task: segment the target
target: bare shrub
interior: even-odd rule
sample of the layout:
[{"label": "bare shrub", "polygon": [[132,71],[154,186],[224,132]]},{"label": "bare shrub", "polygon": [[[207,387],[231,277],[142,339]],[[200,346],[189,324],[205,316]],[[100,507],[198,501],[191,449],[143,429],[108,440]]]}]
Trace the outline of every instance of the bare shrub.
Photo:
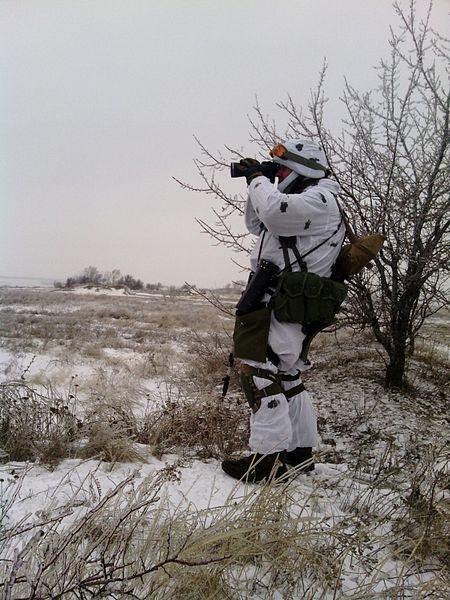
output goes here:
[{"label": "bare shrub", "polygon": [[144,460],[142,454],[135,449],[134,442],[138,429],[137,422],[132,409],[136,407],[142,390],[131,381],[128,374],[123,371],[110,374],[100,368],[96,374],[89,392],[89,396],[85,403],[86,408],[81,429],[81,436],[85,438],[83,445],[79,452],[85,458],[94,456],[109,462],[128,462]]},{"label": "bare shrub", "polygon": [[154,454],[160,456],[166,452],[187,449],[193,451],[201,458],[219,458],[244,449],[246,445],[244,440],[248,438],[248,408],[242,405],[230,394],[224,402],[218,395],[199,395],[188,397],[180,395],[176,398],[168,397],[161,407],[149,413],[138,436],[138,441],[150,445]]},{"label": "bare shrub", "polygon": [[39,393],[34,389],[22,382],[0,383],[0,447],[4,454],[3,459],[20,461],[29,460],[40,460],[44,462],[54,463],[63,456],[70,456],[72,449],[72,443],[77,433],[79,422],[71,410],[70,401],[56,395],[52,388],[48,387],[45,393]]},{"label": "bare shrub", "polygon": [[[183,376],[186,379],[198,390],[210,391],[218,386],[228,369],[228,358],[232,348],[232,340],[230,335],[226,331],[216,332],[208,332],[204,334],[200,334],[196,331],[192,331],[186,336],[187,350],[188,358]],[[232,389],[237,389],[238,385],[237,376],[234,372],[231,385]]]}]

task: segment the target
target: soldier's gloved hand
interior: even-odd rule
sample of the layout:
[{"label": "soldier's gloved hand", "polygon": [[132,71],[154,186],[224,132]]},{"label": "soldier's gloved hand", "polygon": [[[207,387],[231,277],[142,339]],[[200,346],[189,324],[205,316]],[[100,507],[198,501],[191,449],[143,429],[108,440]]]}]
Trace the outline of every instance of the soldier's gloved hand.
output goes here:
[{"label": "soldier's gloved hand", "polygon": [[245,158],[240,160],[240,164],[242,165],[242,169],[246,178],[247,184],[249,184],[255,177],[263,175],[261,168],[260,162],[255,159],[251,158]]}]

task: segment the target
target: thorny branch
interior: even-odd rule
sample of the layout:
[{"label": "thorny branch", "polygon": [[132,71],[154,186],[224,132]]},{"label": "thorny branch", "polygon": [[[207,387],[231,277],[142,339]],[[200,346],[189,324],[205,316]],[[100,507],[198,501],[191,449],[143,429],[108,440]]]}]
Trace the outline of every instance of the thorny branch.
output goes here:
[{"label": "thorny branch", "polygon": [[197,295],[205,300],[215,308],[221,312],[231,317],[235,316],[234,315],[234,302],[230,308],[230,306],[226,306],[222,300],[218,296],[212,292],[206,292],[199,289],[194,285],[184,282],[190,292]]}]

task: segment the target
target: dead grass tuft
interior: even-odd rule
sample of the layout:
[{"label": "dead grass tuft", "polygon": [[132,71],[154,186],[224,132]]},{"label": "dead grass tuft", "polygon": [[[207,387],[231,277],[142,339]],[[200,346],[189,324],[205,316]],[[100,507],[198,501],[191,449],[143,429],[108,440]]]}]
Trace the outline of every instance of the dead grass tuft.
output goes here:
[{"label": "dead grass tuft", "polygon": [[133,385],[128,373],[123,371],[110,374],[103,370],[99,370],[90,390],[89,398],[84,403],[86,408],[80,433],[83,442],[79,453],[83,458],[96,457],[112,463],[119,462],[125,462],[144,461],[143,455],[135,448],[135,441],[138,431],[138,424],[133,412],[136,407],[141,390]]},{"label": "dead grass tuft", "polygon": [[438,559],[450,566],[449,560],[450,554],[450,506],[446,498],[446,493],[449,483],[448,467],[450,456],[444,447],[438,450],[432,448],[424,449],[424,457],[416,466],[410,478],[410,491],[404,498],[405,513],[402,519],[398,520],[395,527],[402,542],[399,550],[402,556],[424,563],[433,557]]},{"label": "dead grass tuft", "polygon": [[156,456],[161,456],[163,453],[188,449],[195,452],[200,458],[218,458],[244,450],[248,436],[248,412],[247,407],[240,404],[231,394],[224,401],[215,395],[207,396],[184,397],[179,394],[177,398],[170,397],[164,401],[163,405],[148,415],[138,436],[138,441],[150,445]]},{"label": "dead grass tuft", "polygon": [[132,434],[127,435],[124,423],[120,420],[116,422],[110,422],[106,421],[98,415],[99,421],[85,423],[82,428],[85,439],[81,448],[77,453],[83,458],[96,458],[114,464],[118,462],[145,462],[143,455],[136,448],[134,443],[135,439]]},{"label": "dead grass tuft", "polygon": [[42,394],[21,382],[0,383],[0,445],[4,459],[17,461],[36,460],[53,464],[63,457],[71,456],[72,450],[72,443],[76,437],[79,427],[79,422],[72,412],[70,401],[60,397],[49,387]]}]

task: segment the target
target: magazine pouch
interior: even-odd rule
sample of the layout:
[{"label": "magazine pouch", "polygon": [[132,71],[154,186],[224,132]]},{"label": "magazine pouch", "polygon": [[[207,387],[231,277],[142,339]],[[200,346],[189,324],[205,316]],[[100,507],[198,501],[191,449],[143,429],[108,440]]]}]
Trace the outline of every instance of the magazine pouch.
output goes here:
[{"label": "magazine pouch", "polygon": [[347,292],[347,288],[345,284],[304,271],[295,272],[285,271],[281,276],[274,298],[273,303],[275,316],[278,321],[285,322],[308,324],[317,322],[324,323],[332,322],[335,314],[339,311],[341,305],[345,299]]}]

